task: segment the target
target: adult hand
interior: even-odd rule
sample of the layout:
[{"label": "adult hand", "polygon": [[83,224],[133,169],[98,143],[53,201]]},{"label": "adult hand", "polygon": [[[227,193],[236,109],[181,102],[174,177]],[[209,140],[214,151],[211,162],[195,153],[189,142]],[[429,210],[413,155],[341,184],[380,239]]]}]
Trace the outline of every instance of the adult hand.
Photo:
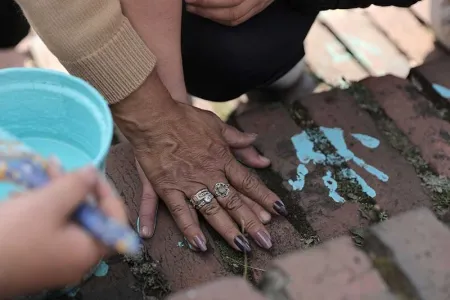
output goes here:
[{"label": "adult hand", "polygon": [[[142,238],[151,238],[155,232],[157,221],[157,214],[159,198],[154,189],[138,162],[136,160],[136,165],[138,172],[139,178],[142,184],[142,193],[139,214],[139,233]],[[252,145],[242,148],[230,148],[236,158],[247,166],[254,168],[266,168],[271,164],[269,159],[258,154],[258,153]],[[271,221],[271,214],[268,212],[257,203],[246,198],[246,203],[250,208],[259,218],[264,225]],[[194,220],[198,219],[197,213],[193,209],[192,212]]]},{"label": "adult hand", "polygon": [[221,24],[229,26],[236,26],[248,20],[262,11],[271,4],[275,0],[186,0],[188,11]]},{"label": "adult hand", "polygon": [[204,188],[214,193],[216,183],[230,184],[229,193],[225,196],[218,196],[199,210],[208,222],[237,250],[250,251],[248,242],[238,229],[243,224],[245,231],[249,233],[261,247],[270,248],[272,244],[268,233],[260,220],[246,204],[255,202],[271,213],[287,214],[284,205],[257,177],[233,157],[232,148],[248,147],[255,139],[254,135],[242,133],[224,123],[214,114],[187,105],[174,102],[163,87],[156,74],[152,74],[140,88],[128,98],[111,107],[116,123],[133,145],[136,157],[146,176],[153,185],[156,192],[163,200],[172,214],[178,226],[191,244],[202,250],[206,250],[206,239],[192,215],[185,199],[190,199]]},{"label": "adult hand", "polygon": [[87,167],[75,172],[58,176],[57,166],[53,164],[51,170],[54,180],[44,188],[15,195],[13,199],[0,204],[0,238],[1,242],[0,271],[0,296],[3,297],[40,291],[44,289],[59,288],[69,284],[77,283],[107,254],[108,250],[94,239],[83,229],[70,219],[71,214],[80,203],[90,194],[96,195],[99,200],[99,206],[107,214],[126,224],[127,219],[123,204],[118,198],[110,185],[97,172],[94,167]]}]

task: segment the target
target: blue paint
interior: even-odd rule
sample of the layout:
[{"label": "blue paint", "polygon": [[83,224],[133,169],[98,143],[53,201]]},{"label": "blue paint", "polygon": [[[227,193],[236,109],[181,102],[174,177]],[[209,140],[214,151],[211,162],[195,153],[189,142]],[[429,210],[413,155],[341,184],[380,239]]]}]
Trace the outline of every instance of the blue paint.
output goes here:
[{"label": "blue paint", "polygon": [[301,190],[304,188],[305,182],[305,178],[308,173],[308,170],[305,165],[301,164],[299,164],[297,168],[297,178],[295,181],[291,180],[289,180],[289,184],[293,187],[294,190]]},{"label": "blue paint", "polygon": [[[110,111],[104,98],[92,87],[82,80],[64,73],[41,69],[26,68],[0,69],[0,127],[17,137],[45,158],[51,155],[57,156],[66,170],[72,170],[83,166],[91,162],[101,170],[104,166],[104,161],[109,150],[113,131],[113,124]],[[10,192],[17,190],[14,186],[7,184],[0,184],[0,199],[6,198]]]},{"label": "blue paint", "polygon": [[103,261],[101,261],[99,265],[97,267],[94,273],[95,276],[98,277],[102,277],[106,276],[109,270],[109,267],[107,263]]},{"label": "blue paint", "polygon": [[436,92],[438,92],[443,98],[450,99],[450,89],[447,88],[441,85],[437,84],[434,84],[432,85]]},{"label": "blue paint", "polygon": [[298,158],[301,163],[297,168],[297,176],[296,180],[289,180],[289,184],[293,187],[294,190],[303,190],[305,182],[305,178],[308,173],[308,168],[307,170],[306,165],[311,161],[315,164],[322,163],[327,159],[323,153],[314,151],[314,144],[306,132],[302,132],[301,134],[293,136],[291,140],[295,148]]},{"label": "blue paint", "polygon": [[[83,80],[60,72],[34,68],[14,68],[0,70],[0,126],[32,147],[40,154],[46,158],[50,153],[58,157],[67,171],[82,166],[91,161],[99,170],[104,170],[104,161],[108,153],[112,139],[113,129],[112,117],[108,106],[101,94]],[[0,184],[0,199],[4,199],[13,191],[17,191],[17,187],[5,184]],[[74,289],[66,289],[60,290],[61,294],[76,290],[76,286]],[[86,279],[93,273],[89,273]]]},{"label": "blue paint", "polygon": [[336,202],[341,203],[345,202],[345,199],[338,194],[337,191],[338,185],[336,181],[332,176],[332,175],[331,171],[327,171],[326,175],[322,177],[324,184],[329,190],[329,196]]},{"label": "blue paint", "polygon": [[377,139],[373,137],[367,135],[354,133],[354,134],[351,135],[360,142],[366,147],[372,149],[374,149],[378,147],[380,143],[381,142]]},{"label": "blue paint", "polygon": [[354,171],[351,169],[346,168],[341,171],[342,176],[344,177],[352,180],[356,180],[356,181],[361,187],[364,193],[373,198],[377,195],[374,189],[369,186],[365,180]]},{"label": "blue paint", "polygon": [[[343,130],[339,128],[332,128],[320,127],[321,132],[332,145],[336,149],[336,153],[326,155],[314,149],[314,142],[321,142],[313,139],[321,138],[316,136],[312,137],[305,131],[292,137],[291,140],[293,144],[300,163],[297,168],[296,179],[288,181],[294,190],[302,190],[305,185],[306,176],[308,172],[306,165],[310,162],[317,164],[321,164],[333,166],[341,166],[344,162],[352,161],[357,165],[383,182],[387,182],[389,178],[388,175],[374,167],[365,163],[362,159],[356,156],[347,146],[344,136]],[[353,170],[347,168],[340,170],[340,175],[354,181],[361,186],[364,193],[371,197],[375,197],[376,193],[374,189],[368,185],[364,179]],[[338,185],[331,171],[327,171],[326,175],[322,177],[324,185],[328,188],[330,197],[336,202],[340,203],[345,202],[345,199],[337,193]],[[379,140],[369,136],[361,134],[352,134],[352,136],[359,140],[365,146],[372,149],[379,146]]]},{"label": "blue paint", "polygon": [[[366,171],[375,176],[380,180],[386,182],[390,178],[385,173],[370,165],[366,164],[363,160],[358,157],[356,157],[352,151],[348,149],[344,138],[344,134],[342,129],[338,128],[330,128],[320,127],[321,130],[330,142],[336,149],[338,155],[342,157],[346,161],[352,161],[362,168],[364,168]],[[363,187],[363,189],[367,188],[369,187]]]}]

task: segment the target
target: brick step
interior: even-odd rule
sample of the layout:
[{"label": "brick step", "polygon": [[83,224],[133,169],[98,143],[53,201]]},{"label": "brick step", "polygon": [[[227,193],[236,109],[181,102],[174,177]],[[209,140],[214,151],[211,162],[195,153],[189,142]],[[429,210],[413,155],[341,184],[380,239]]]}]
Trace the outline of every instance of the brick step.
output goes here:
[{"label": "brick step", "polygon": [[[387,215],[392,216],[419,206],[431,206],[431,200],[411,164],[395,149],[391,146],[386,134],[360,106],[357,101],[348,91],[334,90],[303,98],[291,105],[292,113],[298,124],[292,120],[289,113],[282,104],[273,104],[242,114],[236,118],[236,122],[243,131],[258,133],[260,136],[256,145],[261,152],[272,160],[272,170],[279,175],[282,182],[268,182],[269,187],[277,191],[280,184],[292,191],[283,199],[292,213],[287,219],[301,232],[306,225],[297,223],[295,219],[302,215],[320,239],[324,240],[346,234],[351,230],[368,226],[372,220],[384,219]],[[327,154],[327,163],[305,164],[309,172],[305,179],[305,186],[301,190],[299,186],[298,173],[299,163],[305,143],[301,144],[302,138],[311,137],[323,138],[325,131],[330,135],[330,139],[313,143],[316,151]],[[345,200],[344,204],[330,198],[330,190],[325,187],[323,177],[328,174],[332,174],[334,179],[339,181],[337,191]],[[379,170],[373,173],[377,175],[382,172],[389,176],[387,183],[378,179],[356,164],[358,158]],[[345,156],[344,164],[333,158],[337,150],[329,141],[339,142],[339,133],[344,135],[347,148],[341,149],[340,157]],[[380,142],[375,149],[364,146],[350,134],[364,134],[366,139],[375,138]],[[346,179],[339,171],[348,168],[353,169],[365,183],[360,184],[355,180]],[[363,191],[363,187],[368,190],[369,195]]]},{"label": "brick step", "polygon": [[356,248],[349,237],[343,237],[328,242],[309,250],[288,255],[276,260],[265,274],[261,283],[256,290],[242,278],[227,278],[195,288],[180,292],[167,298],[171,300],[204,300],[247,299],[252,300],[275,299],[286,300],[290,299],[341,300],[389,300],[412,299],[423,300],[428,299],[441,300],[450,299],[448,287],[450,275],[450,261],[447,254],[450,250],[450,232],[447,227],[438,221],[428,209],[421,208],[400,215],[369,229],[366,234],[367,240],[363,249]]}]

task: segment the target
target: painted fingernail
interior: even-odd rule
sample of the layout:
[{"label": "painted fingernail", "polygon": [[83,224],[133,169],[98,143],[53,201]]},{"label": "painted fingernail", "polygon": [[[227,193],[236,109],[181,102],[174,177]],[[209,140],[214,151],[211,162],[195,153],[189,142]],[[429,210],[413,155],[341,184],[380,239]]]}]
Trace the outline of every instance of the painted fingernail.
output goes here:
[{"label": "painted fingernail", "polygon": [[261,230],[256,233],[256,235],[255,240],[259,246],[266,249],[270,249],[272,246],[272,242],[270,236],[266,231],[262,230]]},{"label": "painted fingernail", "polygon": [[260,214],[260,219],[263,224],[265,224],[269,223],[271,219],[271,215],[267,212],[266,211],[262,211]]},{"label": "painted fingernail", "polygon": [[267,164],[270,163],[270,159],[269,159],[265,157],[260,155],[259,158],[262,162]]},{"label": "painted fingernail", "polygon": [[250,133],[248,134],[251,138],[256,139],[258,136],[258,134],[254,133]]},{"label": "painted fingernail", "polygon": [[199,237],[200,236],[196,236],[193,238],[196,245],[198,249],[199,249],[203,252],[207,251],[207,248],[206,243],[203,238]]},{"label": "painted fingernail", "polygon": [[150,232],[148,227],[147,226],[143,226],[141,229],[141,237],[146,238],[150,237]]},{"label": "painted fingernail", "polygon": [[184,237],[185,242],[188,246],[191,251],[198,252],[199,249],[195,246],[192,245],[186,237]]},{"label": "painted fingernail", "polygon": [[277,200],[273,206],[274,210],[278,213],[283,216],[287,216],[288,214],[288,213],[284,204],[281,200]]},{"label": "painted fingernail", "polygon": [[251,249],[248,240],[243,236],[237,236],[234,240],[235,243],[238,248],[243,252],[251,252]]}]

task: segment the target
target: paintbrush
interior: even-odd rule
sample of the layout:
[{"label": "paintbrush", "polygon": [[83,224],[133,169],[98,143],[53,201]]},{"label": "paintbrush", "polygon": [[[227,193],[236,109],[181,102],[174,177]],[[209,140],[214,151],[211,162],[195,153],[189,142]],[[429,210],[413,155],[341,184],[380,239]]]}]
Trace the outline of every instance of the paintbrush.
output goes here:
[{"label": "paintbrush", "polygon": [[[0,181],[10,182],[26,189],[33,189],[45,186],[52,180],[47,171],[47,161],[23,143],[13,135],[0,127]],[[141,244],[140,239],[134,230],[127,225],[120,223],[104,214],[97,205],[97,200],[90,194],[86,199],[73,213],[73,219],[94,237],[108,247],[113,249],[122,254],[135,254],[139,252]]]}]

